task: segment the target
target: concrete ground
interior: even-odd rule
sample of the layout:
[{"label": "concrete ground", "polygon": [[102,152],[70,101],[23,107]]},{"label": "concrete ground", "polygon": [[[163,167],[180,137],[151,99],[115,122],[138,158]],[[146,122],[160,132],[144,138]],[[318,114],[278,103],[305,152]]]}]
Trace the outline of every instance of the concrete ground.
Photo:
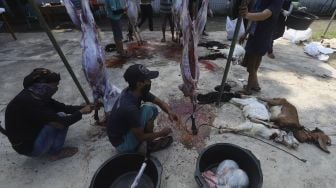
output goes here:
[{"label": "concrete ground", "polygon": [[[301,124],[311,129],[318,127],[331,137],[333,143],[336,143],[336,120],[334,116],[336,112],[336,98],[334,94],[336,86],[336,70],[327,64],[311,58],[303,53],[302,47],[291,44],[281,38],[274,44],[276,59],[272,60],[264,57],[259,73],[262,91],[258,96],[269,97],[284,97],[297,107]],[[79,147],[79,152],[73,157],[50,163],[46,158],[34,159],[21,156],[14,152],[5,136],[0,136],[0,177],[1,187],[30,187],[34,188],[55,187],[69,187],[77,188],[88,187],[94,173],[101,164],[116,153],[115,149],[111,146],[105,133],[101,128],[91,126],[94,122],[92,115],[86,115],[82,120],[71,127],[65,144]],[[253,139],[233,134],[219,134],[213,129],[205,145],[222,142],[235,144],[250,150],[260,161],[264,177],[263,187],[269,188],[284,187],[334,187],[336,172],[335,144],[329,147],[331,154],[326,154],[313,145],[309,144],[301,144],[297,150],[288,149],[280,145],[276,145],[308,161],[304,163],[277,149]],[[59,90],[55,96],[56,99],[69,104],[80,104],[84,102],[75,85],[47,37],[45,33],[17,33],[19,40],[13,41],[7,33],[0,33],[0,120],[4,122],[4,114],[7,104],[22,88],[22,80],[31,70],[37,67],[45,67],[60,73],[62,78]],[[144,64],[150,69],[160,70],[160,77],[154,81],[152,86],[154,94],[167,101],[174,99],[184,99],[177,87],[182,81],[178,62],[154,52],[151,57],[139,59],[134,58],[129,60],[125,65],[118,68],[108,68],[108,74],[111,82],[122,89],[127,85],[122,78],[123,73],[129,65],[136,63]],[[173,145],[166,150],[152,154],[159,159],[163,167],[163,173],[161,179],[161,188],[190,188],[198,187],[193,177],[199,151],[194,148],[188,149],[175,138]],[[84,78],[81,66],[80,31],[54,32],[55,36],[86,92],[90,97],[90,89]],[[225,65],[226,59],[211,60],[214,70],[209,70],[202,64],[198,92],[203,93],[211,91],[214,86],[220,83]],[[226,103],[220,109],[212,105],[206,106],[213,109],[216,116],[214,126],[236,126],[244,121],[241,110],[232,104]],[[235,85],[234,90],[240,90],[247,76],[245,69],[239,66],[232,66],[228,80]],[[142,35],[151,45],[162,46],[166,45],[160,43],[161,32],[149,32],[145,30]],[[209,40],[214,40],[225,43],[226,32],[210,32]],[[112,32],[104,31],[101,35],[103,45],[109,44],[112,39]],[[114,54],[106,54],[107,60]],[[171,47],[170,42],[166,48]]]}]

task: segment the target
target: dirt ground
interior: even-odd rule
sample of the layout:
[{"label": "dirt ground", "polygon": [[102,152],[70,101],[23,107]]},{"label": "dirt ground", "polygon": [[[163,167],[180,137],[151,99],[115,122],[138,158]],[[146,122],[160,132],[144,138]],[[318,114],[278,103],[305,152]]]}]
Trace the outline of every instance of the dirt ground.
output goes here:
[{"label": "dirt ground", "polygon": [[[320,62],[304,54],[302,47],[292,44],[285,40],[281,39],[276,41],[274,49],[276,57],[274,60],[264,57],[259,74],[262,91],[258,96],[271,98],[276,97],[286,98],[297,107],[301,124],[311,129],[318,127],[331,137],[333,143],[336,143],[336,101],[335,91],[336,85],[336,70],[327,63]],[[109,142],[104,129],[93,126],[94,121],[92,115],[86,115],[82,120],[71,127],[66,141],[66,145],[79,147],[79,152],[73,157],[54,162],[50,162],[45,158],[34,159],[21,156],[14,152],[5,136],[0,135],[0,177],[1,187],[9,188],[20,187],[45,188],[43,187],[77,188],[88,187],[93,175],[100,165],[117,152]],[[204,147],[216,143],[230,143],[238,145],[251,151],[260,160],[264,180],[263,187],[269,188],[286,187],[300,187],[304,188],[323,187],[330,188],[334,187],[336,172],[335,144],[329,147],[331,154],[326,154],[312,144],[301,144],[297,150],[288,149],[283,146],[272,143],[306,160],[306,164],[283,152],[263,143],[250,138],[228,133],[219,135],[214,128],[204,142]],[[0,119],[3,123],[6,105],[22,88],[22,80],[31,70],[37,67],[45,67],[60,73],[62,78],[58,93],[54,96],[57,100],[70,104],[80,104],[84,102],[59,57],[44,33],[17,33],[19,40],[13,41],[7,33],[0,33]],[[122,76],[128,65],[136,63],[144,64],[150,69],[160,71],[160,76],[152,83],[153,93],[166,101],[185,100],[177,86],[182,82],[180,71],[179,62],[174,56],[167,57],[163,53],[147,51],[147,56],[131,59],[117,67],[108,69],[108,75],[111,82],[121,89],[127,86]],[[153,154],[162,163],[163,169],[161,180],[161,188],[193,188],[198,186],[193,178],[199,149],[195,147],[188,148],[175,136],[173,145],[167,149]],[[79,46],[81,34],[77,31],[69,32],[54,32],[55,36],[86,92],[92,99],[90,89],[84,77],[81,66],[81,50]],[[226,62],[225,58],[211,61],[211,68],[201,63],[201,74],[198,93],[207,93],[220,83]],[[211,108],[214,115],[213,126],[236,126],[244,121],[242,111],[231,103],[227,103],[218,108],[213,105],[207,105],[206,109]],[[233,84],[233,91],[240,90],[246,81],[247,73],[243,67],[236,65],[231,68],[228,81]],[[161,33],[157,31],[151,32],[145,30],[142,34],[145,40],[156,49],[170,49],[175,46],[171,43],[161,43]],[[225,31],[210,32],[210,36],[202,40],[214,40],[227,43]],[[112,41],[112,33],[104,30],[101,34],[103,46]],[[113,53],[106,53],[106,59],[113,59]],[[199,48],[200,52],[204,53],[205,49]]]}]

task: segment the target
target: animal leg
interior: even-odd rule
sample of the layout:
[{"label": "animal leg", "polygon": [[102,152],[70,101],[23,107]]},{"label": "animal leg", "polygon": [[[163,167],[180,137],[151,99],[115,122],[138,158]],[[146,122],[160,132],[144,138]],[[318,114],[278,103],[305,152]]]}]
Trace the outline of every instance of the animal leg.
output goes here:
[{"label": "animal leg", "polygon": [[249,118],[251,122],[256,123],[262,124],[269,128],[274,128],[278,129],[279,127],[271,123],[267,122],[257,119],[253,118]]},{"label": "animal leg", "polygon": [[265,99],[267,98],[258,97],[257,99],[262,101],[267,102],[268,105],[273,106],[282,105],[285,99],[281,98]]}]

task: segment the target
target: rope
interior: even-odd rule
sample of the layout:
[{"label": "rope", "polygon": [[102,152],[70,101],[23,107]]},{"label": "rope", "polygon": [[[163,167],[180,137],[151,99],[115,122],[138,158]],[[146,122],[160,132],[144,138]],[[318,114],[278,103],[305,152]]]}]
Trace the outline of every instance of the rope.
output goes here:
[{"label": "rope", "polygon": [[[263,140],[243,133],[235,132],[233,133],[235,133],[239,135],[240,135],[252,138],[262,142],[278,149],[288,154],[305,163],[307,160],[300,158],[293,154],[277,146]],[[233,129],[227,128],[222,128],[214,126],[210,124],[204,123],[205,124],[201,124],[198,128],[198,129],[203,126],[207,126],[212,127],[219,130],[224,129],[231,130],[229,131],[234,131]]]}]

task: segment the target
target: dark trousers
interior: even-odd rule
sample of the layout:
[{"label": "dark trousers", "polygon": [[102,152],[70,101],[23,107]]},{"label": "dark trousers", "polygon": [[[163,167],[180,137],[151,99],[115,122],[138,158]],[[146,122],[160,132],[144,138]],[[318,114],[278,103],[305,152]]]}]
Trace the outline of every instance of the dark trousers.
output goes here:
[{"label": "dark trousers", "polygon": [[278,39],[278,38],[282,37],[285,31],[286,25],[285,20],[287,19],[281,14],[280,14],[276,25],[275,26],[274,30],[273,31],[272,38],[268,52],[269,53],[273,53],[273,46],[274,40]]},{"label": "dark trousers", "polygon": [[141,20],[139,24],[138,25],[139,29],[141,26],[146,20],[148,17],[149,29],[151,31],[153,31],[153,9],[151,5],[152,4],[147,4],[143,5],[140,5],[141,11]]},{"label": "dark trousers", "polygon": [[163,15],[162,30],[164,32],[166,28],[167,20],[169,23],[169,25],[172,32],[173,34],[174,28],[173,22],[172,15],[171,13],[164,13]]}]

